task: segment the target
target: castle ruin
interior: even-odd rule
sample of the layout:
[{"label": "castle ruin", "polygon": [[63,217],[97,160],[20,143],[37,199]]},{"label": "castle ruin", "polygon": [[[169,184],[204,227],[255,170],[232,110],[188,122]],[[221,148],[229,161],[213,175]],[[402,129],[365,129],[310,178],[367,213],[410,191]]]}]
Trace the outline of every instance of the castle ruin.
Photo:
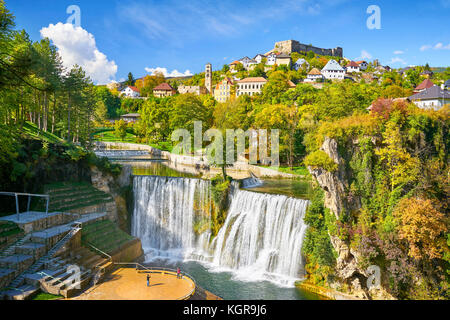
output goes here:
[{"label": "castle ruin", "polygon": [[275,43],[274,51],[277,51],[286,54],[290,54],[294,52],[301,53],[306,53],[310,51],[314,52],[316,54],[322,55],[339,57],[343,58],[343,50],[340,46],[332,49],[325,49],[303,44],[295,40],[287,40],[285,41],[281,41]]}]

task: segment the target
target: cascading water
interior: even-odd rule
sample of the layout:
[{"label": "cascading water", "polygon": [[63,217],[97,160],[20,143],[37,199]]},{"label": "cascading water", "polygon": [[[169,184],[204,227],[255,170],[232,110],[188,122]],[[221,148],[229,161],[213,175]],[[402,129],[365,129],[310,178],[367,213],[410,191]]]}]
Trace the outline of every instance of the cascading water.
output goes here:
[{"label": "cascading water", "polygon": [[210,210],[210,182],[206,180],[152,176],[135,176],[133,184],[135,200],[132,224],[132,234],[140,238],[148,259],[160,257],[185,258],[193,251],[195,251],[197,243],[194,229],[195,223],[206,223],[208,228]]},{"label": "cascading water", "polygon": [[302,265],[301,248],[306,226],[302,221],[309,201],[278,195],[272,195],[239,190],[234,182],[230,206],[225,223],[215,238],[211,240],[210,221],[212,207],[210,182],[206,180],[152,176],[135,176],[134,181],[135,204],[132,225],[132,233],[141,239],[148,260],[158,257],[165,257],[183,259],[192,259],[207,262],[213,270],[231,270],[242,280],[269,280],[283,284],[292,284],[294,279],[302,277]]},{"label": "cascading water", "polygon": [[292,279],[301,277],[302,266],[301,251],[302,241],[307,227],[302,220],[309,201],[291,198],[281,195],[273,195],[237,190],[234,194],[225,224],[221,229],[217,237],[213,263],[216,266],[229,268],[238,272],[242,279],[270,279],[286,283]]}]

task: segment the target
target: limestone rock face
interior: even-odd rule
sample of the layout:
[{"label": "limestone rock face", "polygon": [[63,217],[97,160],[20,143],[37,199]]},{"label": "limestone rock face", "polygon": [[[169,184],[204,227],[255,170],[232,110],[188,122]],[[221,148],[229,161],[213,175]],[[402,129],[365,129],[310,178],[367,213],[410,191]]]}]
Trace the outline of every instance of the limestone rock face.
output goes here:
[{"label": "limestone rock face", "polygon": [[[324,205],[327,208],[339,219],[344,212],[348,213],[355,209],[359,209],[360,205],[358,200],[350,200],[348,194],[349,187],[347,174],[345,168],[345,162],[338,152],[338,145],[336,141],[332,139],[326,138],[321,148],[339,167],[334,173],[321,168],[309,168],[310,172],[324,191],[325,198]],[[363,288],[366,284],[362,284],[360,279],[367,277],[365,270],[358,269],[358,254],[351,249],[348,244],[336,236],[330,235],[331,243],[338,255],[336,262],[336,275],[343,281],[348,283],[352,288],[352,292],[357,292],[361,298],[368,298]]]},{"label": "limestone rock face", "polygon": [[344,164],[338,153],[338,146],[336,141],[332,139],[326,138],[321,148],[338,166],[338,170],[335,172],[329,172],[321,168],[309,168],[309,170],[312,175],[316,179],[320,186],[325,192],[325,200],[324,205],[333,212],[338,219],[346,206],[344,197],[348,188],[346,184]]},{"label": "limestone rock face", "polygon": [[109,194],[114,198],[114,202],[111,202],[106,205],[106,210],[111,221],[116,222],[125,231],[127,227],[128,212],[127,209],[126,201],[120,193],[120,188],[132,185],[132,170],[131,166],[123,166],[121,174],[116,178],[115,178],[109,174],[103,174],[97,167],[93,166],[91,168],[91,182],[94,187]]}]

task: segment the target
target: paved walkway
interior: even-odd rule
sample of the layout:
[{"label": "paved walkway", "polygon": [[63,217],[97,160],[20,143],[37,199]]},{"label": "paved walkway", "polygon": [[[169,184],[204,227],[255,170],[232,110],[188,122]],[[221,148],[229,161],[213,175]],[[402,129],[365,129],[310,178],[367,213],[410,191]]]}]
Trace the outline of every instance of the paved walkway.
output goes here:
[{"label": "paved walkway", "polygon": [[190,278],[177,279],[176,274],[172,273],[167,274],[157,273],[151,273],[150,287],[147,287],[146,278],[148,273],[142,272],[138,272],[133,268],[122,268],[117,270],[107,277],[103,282],[96,286],[89,289],[77,297],[72,300],[177,300],[189,294],[195,287],[194,283]]}]

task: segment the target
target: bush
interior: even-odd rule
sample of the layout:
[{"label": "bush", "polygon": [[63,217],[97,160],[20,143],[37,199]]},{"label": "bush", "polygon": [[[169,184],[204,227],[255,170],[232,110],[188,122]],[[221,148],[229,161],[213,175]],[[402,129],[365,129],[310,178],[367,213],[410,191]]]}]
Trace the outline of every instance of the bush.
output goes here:
[{"label": "bush", "polygon": [[330,172],[333,172],[337,170],[338,166],[324,151],[319,150],[310,154],[305,158],[304,163],[307,167],[311,167],[315,169],[320,168],[322,168]]}]

